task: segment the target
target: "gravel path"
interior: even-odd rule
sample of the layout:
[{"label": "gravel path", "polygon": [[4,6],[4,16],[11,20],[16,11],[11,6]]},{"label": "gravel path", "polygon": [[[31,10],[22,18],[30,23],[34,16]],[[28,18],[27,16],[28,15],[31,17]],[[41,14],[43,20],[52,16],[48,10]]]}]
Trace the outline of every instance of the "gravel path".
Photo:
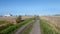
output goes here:
[{"label": "gravel path", "polygon": [[36,20],[35,24],[34,24],[32,29],[30,33],[31,34],[41,34],[40,28],[40,24],[39,20]]},{"label": "gravel path", "polygon": [[21,34],[24,29],[35,20],[32,20],[32,21],[28,23],[17,29],[17,31],[13,34]]}]

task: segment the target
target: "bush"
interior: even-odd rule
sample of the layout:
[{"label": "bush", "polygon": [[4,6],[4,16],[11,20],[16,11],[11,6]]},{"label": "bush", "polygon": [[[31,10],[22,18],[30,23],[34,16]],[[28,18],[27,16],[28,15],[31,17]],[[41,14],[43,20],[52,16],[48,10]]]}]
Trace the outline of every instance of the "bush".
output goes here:
[{"label": "bush", "polygon": [[21,18],[22,20],[21,16],[18,16],[16,20],[17,23],[21,22]]}]

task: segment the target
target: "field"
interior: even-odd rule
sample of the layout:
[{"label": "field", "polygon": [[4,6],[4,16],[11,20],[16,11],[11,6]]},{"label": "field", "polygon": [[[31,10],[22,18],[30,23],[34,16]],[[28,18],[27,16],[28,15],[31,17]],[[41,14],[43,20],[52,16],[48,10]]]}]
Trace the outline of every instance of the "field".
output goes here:
[{"label": "field", "polygon": [[[40,18],[46,20],[48,25],[50,25],[49,27],[49,29],[51,25],[52,28],[50,28],[54,30],[58,33],[60,33],[60,16],[43,16]],[[46,27],[45,25],[44,27]],[[47,28],[48,28],[48,27],[47,26]]]},{"label": "field", "polygon": [[[9,17],[2,16],[4,17],[0,17],[0,28],[2,26],[3,27],[5,25],[12,23],[12,24],[16,24],[17,23],[16,20],[18,16],[7,16]],[[21,16],[21,20],[24,20],[28,18],[32,18],[34,16]]]},{"label": "field", "polygon": [[[10,17],[0,17],[0,34],[7,34],[8,33],[8,34],[15,34],[15,33],[20,33],[22,31],[22,34],[27,34],[30,33],[30,30],[32,32],[32,31],[35,31],[32,28],[34,28],[35,27],[35,28],[37,28],[37,26],[36,27],[34,26],[34,27],[32,27],[33,26],[32,24],[35,23],[35,25],[37,25],[37,23],[40,23],[40,26],[39,26],[40,28],[39,29],[41,29],[41,31],[39,33],[41,32],[42,34],[60,34],[60,16],[41,16],[39,17],[39,16],[34,16],[34,17],[33,16],[21,16],[21,21],[20,21],[20,18],[18,19],[19,22],[16,22],[16,20],[18,18],[17,16],[10,16]],[[35,29],[36,31],[38,31],[37,29]],[[31,23],[30,25],[28,23]],[[39,22],[38,20],[40,20]],[[15,25],[14,23],[16,23]],[[36,32],[33,32],[36,33]],[[39,19],[39,18],[41,18]],[[22,29],[20,30],[20,29]],[[23,20],[23,21],[22,21]],[[28,25],[28,26],[27,25]],[[20,31],[20,32],[19,31]]]},{"label": "field", "polygon": [[[19,23],[13,21],[17,21],[15,20],[19,17],[8,16],[10,17],[0,17],[0,34],[8,34],[6,33],[10,34],[14,32],[13,31],[25,24],[32,20],[32,17],[30,16],[21,16],[21,20],[25,20],[24,21],[20,21],[20,20],[19,18]],[[17,24],[12,24],[15,23]]]},{"label": "field", "polygon": [[60,16],[47,16],[43,17],[43,18],[51,23],[56,26],[60,28]]},{"label": "field", "polygon": [[[16,18],[19,16],[11,16],[7,17],[3,16],[4,17],[0,17],[0,21],[7,21],[16,23]],[[26,19],[27,18],[31,18],[33,16],[22,16],[22,18],[21,16],[22,20]]]}]

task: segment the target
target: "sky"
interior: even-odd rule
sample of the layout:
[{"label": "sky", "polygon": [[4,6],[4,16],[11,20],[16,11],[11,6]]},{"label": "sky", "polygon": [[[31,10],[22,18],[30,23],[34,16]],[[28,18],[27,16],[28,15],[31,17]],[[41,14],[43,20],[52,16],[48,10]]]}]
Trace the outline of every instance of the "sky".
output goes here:
[{"label": "sky", "polygon": [[60,14],[60,0],[0,0],[0,15],[10,14],[15,15],[26,15],[24,14],[29,15],[47,15]]}]

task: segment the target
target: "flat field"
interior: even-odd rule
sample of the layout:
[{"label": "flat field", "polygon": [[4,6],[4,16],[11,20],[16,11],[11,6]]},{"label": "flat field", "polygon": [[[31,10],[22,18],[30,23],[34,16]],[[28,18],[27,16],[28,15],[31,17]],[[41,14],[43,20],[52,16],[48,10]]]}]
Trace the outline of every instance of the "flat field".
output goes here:
[{"label": "flat field", "polygon": [[[0,17],[0,21],[7,21],[12,22],[16,22],[16,20],[17,16],[11,16],[7,17]],[[22,16],[22,18],[21,16],[22,20],[24,20],[28,18],[31,18],[33,16]]]},{"label": "flat field", "polygon": [[[4,17],[0,17],[0,27],[7,24],[12,23],[12,24],[16,24],[16,18],[19,16],[7,16],[9,17],[2,16]],[[28,18],[32,18],[34,16],[22,16],[22,18],[21,16],[22,20],[26,20]]]},{"label": "flat field", "polygon": [[42,18],[48,21],[53,24],[54,24],[59,27],[60,27],[60,16],[45,16]]},{"label": "flat field", "polygon": [[48,23],[51,27],[52,25],[52,28],[56,30],[58,32],[60,32],[60,16],[42,16],[41,18],[49,22]]}]

